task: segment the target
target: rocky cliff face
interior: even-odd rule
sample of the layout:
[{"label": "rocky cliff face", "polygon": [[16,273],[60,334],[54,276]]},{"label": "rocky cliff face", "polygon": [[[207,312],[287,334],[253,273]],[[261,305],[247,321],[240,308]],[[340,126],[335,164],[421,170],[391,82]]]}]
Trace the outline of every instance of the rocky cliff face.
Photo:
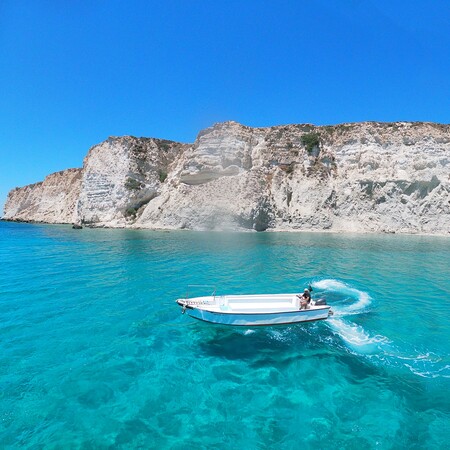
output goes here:
[{"label": "rocky cliff face", "polygon": [[135,221],[137,212],[157,196],[174,160],[178,156],[185,146],[181,144],[165,140],[128,137],[113,137],[90,149],[84,161],[81,190],[77,207],[78,220],[86,224],[114,226],[126,226],[131,224]]},{"label": "rocky cliff face", "polygon": [[19,188],[15,188],[9,192],[5,206],[5,212],[3,218],[7,220],[26,221],[50,223],[71,223],[77,220],[76,207],[80,194],[82,169],[69,169],[46,176],[45,181]]},{"label": "rocky cliff face", "polygon": [[[450,229],[450,180],[449,175],[450,151],[450,126],[427,123],[363,123],[332,126],[294,125],[265,128],[250,128],[234,122],[225,122],[202,131],[192,145],[161,140],[126,137],[109,139],[91,149],[84,161],[80,189],[73,189],[73,197],[79,195],[74,220],[97,226],[108,226],[174,229],[181,228],[197,229],[318,230],[348,231],[448,233]],[[47,219],[38,219],[50,222],[52,199],[35,184],[21,189],[35,192],[24,209],[25,196],[15,196],[11,191],[5,209],[5,219],[36,220],[26,213],[28,207],[38,208],[40,202],[46,203]]]}]

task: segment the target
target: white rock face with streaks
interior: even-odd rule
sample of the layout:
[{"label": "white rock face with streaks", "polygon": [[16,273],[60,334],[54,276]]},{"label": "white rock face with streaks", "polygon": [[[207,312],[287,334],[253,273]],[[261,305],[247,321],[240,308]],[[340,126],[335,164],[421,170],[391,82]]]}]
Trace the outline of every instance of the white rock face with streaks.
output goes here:
[{"label": "white rock face with streaks", "polygon": [[[195,229],[319,230],[368,232],[396,232],[446,234],[450,231],[450,183],[449,174],[450,152],[450,126],[430,123],[362,123],[320,127],[309,125],[292,125],[267,128],[250,128],[234,122],[219,123],[201,132],[194,144],[189,145],[160,140],[127,137],[110,139],[92,148],[85,159],[76,215],[79,221],[96,226],[115,226],[170,229],[184,228]],[[10,198],[5,209],[7,218],[25,220],[15,213],[21,200]]]},{"label": "white rock face with streaks", "polygon": [[[450,134],[448,126],[404,123],[390,124],[365,123],[327,127],[316,127],[304,125],[254,129],[228,121],[203,131],[193,146],[180,157],[168,182],[161,190],[161,195],[146,206],[135,225],[143,227],[212,229],[243,228],[285,230],[310,230],[447,233],[450,227],[449,191]],[[320,143],[308,152],[303,144],[302,135],[318,135]]]},{"label": "white rock face with streaks", "polygon": [[78,217],[80,222],[100,226],[123,227],[134,221],[137,210],[154,198],[158,194],[162,180],[166,176],[168,168],[182,146],[181,144],[163,140],[142,138],[127,137],[112,137],[90,149],[84,161],[82,181],[82,187],[77,208]]},{"label": "white rock face with streaks", "polygon": [[2,219],[21,221],[28,221],[50,223],[71,223],[77,221],[76,208],[81,188],[81,169],[69,169],[46,176],[44,181],[23,187],[14,189],[9,192],[5,207],[5,213]]}]

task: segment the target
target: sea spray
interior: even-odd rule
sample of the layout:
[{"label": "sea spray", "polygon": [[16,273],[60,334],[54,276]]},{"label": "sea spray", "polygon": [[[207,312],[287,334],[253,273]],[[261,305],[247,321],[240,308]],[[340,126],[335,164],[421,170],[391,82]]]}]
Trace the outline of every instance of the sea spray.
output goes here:
[{"label": "sea spray", "polygon": [[440,356],[427,352],[423,354],[413,350],[408,354],[403,347],[401,351],[388,337],[378,334],[372,335],[360,325],[349,321],[344,317],[367,312],[373,300],[368,293],[355,288],[342,281],[334,279],[324,279],[311,283],[319,295],[324,294],[334,294],[338,296],[338,305],[333,305],[334,316],[328,319],[327,323],[333,332],[341,338],[353,353],[366,356],[373,362],[378,362],[391,367],[406,367],[413,373],[422,377],[450,377],[450,366]]},{"label": "sea spray", "polygon": [[343,282],[335,279],[325,279],[323,280],[312,282],[312,288],[321,292],[337,292],[343,299],[352,301],[351,303],[334,309],[335,315],[347,315],[352,313],[357,314],[363,312],[371,303],[371,298],[368,293],[354,288]]},{"label": "sea spray", "polygon": [[362,326],[347,322],[345,320],[338,318],[331,318],[328,322],[333,331],[341,337],[349,347],[360,353],[367,354],[372,354],[376,352],[383,352],[385,349],[385,345],[390,342],[387,337],[379,335],[371,336],[366,332]]}]

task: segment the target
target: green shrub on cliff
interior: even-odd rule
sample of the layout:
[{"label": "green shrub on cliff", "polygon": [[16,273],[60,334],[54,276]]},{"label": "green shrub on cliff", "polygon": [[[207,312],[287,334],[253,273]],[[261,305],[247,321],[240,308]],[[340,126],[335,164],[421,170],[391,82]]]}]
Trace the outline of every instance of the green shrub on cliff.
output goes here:
[{"label": "green shrub on cliff", "polygon": [[310,133],[302,136],[301,139],[302,144],[304,145],[308,154],[311,154],[314,148],[319,146],[320,142],[320,137],[318,134],[314,133]]},{"label": "green shrub on cliff", "polygon": [[142,188],[142,183],[139,181],[133,178],[130,178],[130,177],[126,180],[125,185],[125,187],[130,190],[138,190]]},{"label": "green shrub on cliff", "polygon": [[125,216],[128,217],[135,217],[137,212],[135,208],[133,207],[128,207],[125,211]]},{"label": "green shrub on cliff", "polygon": [[167,173],[167,172],[162,169],[161,168],[158,172],[160,182],[163,183],[166,179],[168,174]]}]

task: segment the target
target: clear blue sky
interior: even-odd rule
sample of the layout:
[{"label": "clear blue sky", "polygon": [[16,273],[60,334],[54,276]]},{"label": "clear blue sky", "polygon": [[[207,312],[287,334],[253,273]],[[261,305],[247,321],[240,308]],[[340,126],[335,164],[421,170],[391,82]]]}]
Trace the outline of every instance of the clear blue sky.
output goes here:
[{"label": "clear blue sky", "polygon": [[450,122],[450,0],[377,0],[206,1],[198,0],[125,1],[109,0],[100,1],[0,0],[0,207],[10,188],[42,180],[49,173],[71,167],[80,167],[89,147],[113,135],[129,135],[166,138],[191,143],[199,130],[219,121],[234,120],[253,127],[292,123],[329,124],[369,120],[388,121],[432,121],[446,123]]}]

